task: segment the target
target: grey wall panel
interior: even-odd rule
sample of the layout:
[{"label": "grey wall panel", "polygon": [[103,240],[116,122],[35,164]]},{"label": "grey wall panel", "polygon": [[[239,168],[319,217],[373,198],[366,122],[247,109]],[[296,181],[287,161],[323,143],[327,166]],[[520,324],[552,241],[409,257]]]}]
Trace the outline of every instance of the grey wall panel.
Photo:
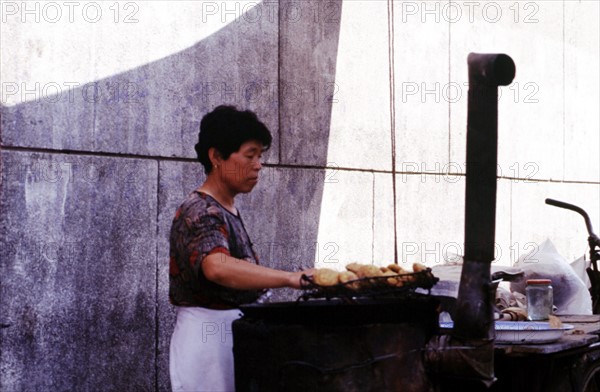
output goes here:
[{"label": "grey wall panel", "polygon": [[157,211],[156,192],[157,165],[154,161],[2,151],[2,181],[0,231],[0,309],[0,322],[8,327],[0,329],[0,390],[13,391],[46,390],[92,390],[121,391],[126,384],[130,390],[147,390],[152,388],[155,356],[156,218]]},{"label": "grey wall panel", "polygon": [[[204,114],[219,104],[233,104],[256,111],[275,135],[274,147],[270,153],[274,163],[278,156],[278,35],[277,8],[271,5],[269,17],[243,17],[231,23],[223,23],[223,27],[184,50],[133,69],[63,91],[58,95],[39,95],[37,100],[24,101],[13,106],[0,106],[3,146],[13,146],[145,155],[155,156],[194,157],[193,142],[197,137],[199,122]],[[17,81],[7,80],[4,82],[18,85]]]},{"label": "grey wall panel", "polygon": [[336,91],[335,76],[342,7],[342,0],[324,2],[316,0],[302,1],[280,0],[280,103],[282,163],[306,165],[323,166],[327,163],[327,153],[331,116],[332,97]]}]

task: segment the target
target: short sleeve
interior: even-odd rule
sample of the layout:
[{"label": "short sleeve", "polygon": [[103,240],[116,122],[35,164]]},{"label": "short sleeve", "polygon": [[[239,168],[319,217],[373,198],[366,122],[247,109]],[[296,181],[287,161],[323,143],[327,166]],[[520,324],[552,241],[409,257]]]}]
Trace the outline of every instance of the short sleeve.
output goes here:
[{"label": "short sleeve", "polygon": [[188,246],[189,262],[196,275],[203,259],[207,256],[214,253],[222,253],[230,255],[228,241],[229,234],[227,224],[221,210],[217,207],[213,206],[209,206],[206,210],[202,211],[193,221],[189,221],[192,237]]}]

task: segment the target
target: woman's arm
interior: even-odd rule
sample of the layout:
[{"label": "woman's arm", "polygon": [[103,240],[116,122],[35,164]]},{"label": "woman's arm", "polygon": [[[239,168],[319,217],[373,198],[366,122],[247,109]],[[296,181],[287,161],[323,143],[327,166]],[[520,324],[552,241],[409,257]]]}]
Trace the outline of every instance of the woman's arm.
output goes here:
[{"label": "woman's arm", "polygon": [[278,270],[257,265],[244,260],[232,257],[223,253],[214,253],[205,257],[201,264],[202,271],[207,279],[217,284],[231,288],[244,290],[274,288],[285,287],[300,288],[300,280],[302,274],[311,274],[312,270],[293,272]]}]

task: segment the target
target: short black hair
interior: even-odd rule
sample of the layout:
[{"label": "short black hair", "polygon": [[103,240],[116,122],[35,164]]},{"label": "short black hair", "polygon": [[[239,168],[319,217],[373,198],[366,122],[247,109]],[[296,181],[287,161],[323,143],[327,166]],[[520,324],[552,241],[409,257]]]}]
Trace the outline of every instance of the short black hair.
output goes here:
[{"label": "short black hair", "polygon": [[268,128],[260,121],[255,113],[249,110],[240,111],[234,106],[220,105],[211,112],[205,115],[201,121],[198,142],[195,146],[198,161],[204,166],[206,174],[212,172],[212,164],[209,158],[208,151],[213,146],[221,155],[223,159],[228,159],[233,152],[237,152],[243,143],[254,140],[260,142],[266,149],[270,148],[272,140],[271,134]]}]

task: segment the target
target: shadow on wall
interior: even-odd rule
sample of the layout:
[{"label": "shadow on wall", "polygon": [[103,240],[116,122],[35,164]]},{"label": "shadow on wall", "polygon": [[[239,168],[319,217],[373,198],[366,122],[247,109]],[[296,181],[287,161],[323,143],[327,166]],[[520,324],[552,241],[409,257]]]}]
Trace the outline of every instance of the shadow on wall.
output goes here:
[{"label": "shadow on wall", "polygon": [[[235,21],[188,49],[165,58],[61,94],[1,109],[2,164],[0,235],[0,324],[9,326],[0,330],[0,390],[96,390],[100,384],[105,391],[142,390],[168,390],[168,343],[172,330],[173,310],[167,299],[168,234],[173,213],[185,195],[202,183],[202,165],[192,161],[200,118],[218,104],[229,103],[256,111],[274,133],[274,144],[269,154],[261,183],[253,193],[240,197],[240,208],[265,265],[292,270],[313,265],[325,170],[288,167],[295,162],[280,159],[289,151],[310,150],[315,168],[326,164],[331,108],[327,94],[314,95],[312,88],[323,92],[334,81],[342,0],[329,2],[328,23],[316,24],[312,18],[291,19],[286,8],[294,3],[281,0],[278,21]],[[317,0],[301,4],[318,6]]]}]

